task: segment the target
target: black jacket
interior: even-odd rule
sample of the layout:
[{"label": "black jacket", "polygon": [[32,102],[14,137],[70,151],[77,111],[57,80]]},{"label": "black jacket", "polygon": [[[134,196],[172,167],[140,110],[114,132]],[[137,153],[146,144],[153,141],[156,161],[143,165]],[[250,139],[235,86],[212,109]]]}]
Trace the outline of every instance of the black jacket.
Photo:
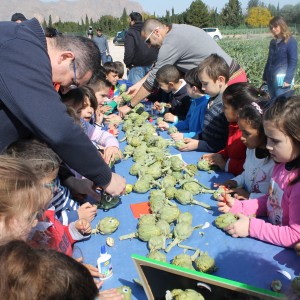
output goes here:
[{"label": "black jacket", "polygon": [[158,53],[158,49],[152,48],[154,47],[149,48],[144,42],[141,36],[141,30],[144,22],[138,22],[129,28],[125,37],[125,45],[124,62],[127,68],[130,68],[134,66],[150,66],[156,61]]},{"label": "black jacket", "polygon": [[21,138],[25,139],[35,136],[48,144],[61,158],[70,167],[91,180],[98,186],[107,185],[111,179],[111,171],[87,136],[68,114],[65,105],[61,102],[60,97],[53,87],[51,65],[47,50],[46,39],[43,31],[39,23],[35,18],[21,23],[9,22],[0,22],[0,125],[0,152],[5,150],[11,143]]}]

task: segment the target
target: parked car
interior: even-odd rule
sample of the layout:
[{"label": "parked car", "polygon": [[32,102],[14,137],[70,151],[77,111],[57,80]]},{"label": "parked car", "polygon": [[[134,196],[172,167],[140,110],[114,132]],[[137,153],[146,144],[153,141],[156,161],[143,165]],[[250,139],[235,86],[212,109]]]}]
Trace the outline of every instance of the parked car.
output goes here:
[{"label": "parked car", "polygon": [[127,32],[127,30],[123,30],[118,32],[117,33],[113,40],[113,44],[116,45],[124,45],[125,40],[125,36]]},{"label": "parked car", "polygon": [[204,31],[208,33],[208,35],[210,35],[214,40],[218,40],[222,39],[222,37],[221,33],[218,28],[202,28]]}]

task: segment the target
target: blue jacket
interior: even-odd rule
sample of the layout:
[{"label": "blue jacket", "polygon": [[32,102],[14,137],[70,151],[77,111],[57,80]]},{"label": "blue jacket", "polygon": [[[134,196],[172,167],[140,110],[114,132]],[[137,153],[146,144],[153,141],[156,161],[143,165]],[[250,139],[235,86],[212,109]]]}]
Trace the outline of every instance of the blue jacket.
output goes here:
[{"label": "blue jacket", "polygon": [[192,138],[201,133],[202,132],[204,119],[205,114],[209,97],[208,95],[205,95],[201,97],[196,99],[192,99],[190,107],[185,120],[181,121],[180,121],[176,124],[174,124],[178,130],[178,131],[183,132],[184,132],[184,138]]},{"label": "blue jacket", "polygon": [[263,80],[270,83],[274,81],[277,74],[281,73],[286,74],[285,79],[284,77],[284,82],[290,83],[292,82],[297,65],[298,57],[297,42],[294,37],[290,37],[286,44],[283,40],[278,43],[276,39],[271,40],[269,48],[269,54],[267,62],[265,67],[263,76]]},{"label": "blue jacket", "polygon": [[75,124],[72,118],[68,115],[66,107],[61,101],[60,97],[53,87],[51,64],[47,51],[46,39],[43,30],[36,18],[20,23],[10,22],[0,22],[0,118],[1,122],[0,131],[0,152],[5,150],[11,143],[19,139],[27,139],[34,136],[44,141],[59,155],[62,160],[79,173],[93,181],[98,186],[107,185],[111,179],[111,170],[101,157],[96,149],[79,125]]}]

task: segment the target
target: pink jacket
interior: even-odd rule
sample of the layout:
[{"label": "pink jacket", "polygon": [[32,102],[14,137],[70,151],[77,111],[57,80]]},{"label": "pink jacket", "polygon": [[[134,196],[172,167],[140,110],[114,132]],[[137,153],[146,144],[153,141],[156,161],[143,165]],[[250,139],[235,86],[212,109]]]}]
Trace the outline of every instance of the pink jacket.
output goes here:
[{"label": "pink jacket", "polygon": [[294,170],[288,171],[285,167],[285,163],[275,164],[273,171],[268,193],[268,194],[256,199],[241,201],[236,201],[230,211],[234,213],[242,213],[249,216],[254,214],[257,216],[268,216],[270,223],[266,222],[262,219],[254,218],[250,219],[249,235],[254,238],[280,246],[287,247],[293,247],[296,243],[300,241],[300,203],[299,199],[300,191],[300,182],[289,186],[289,184],[294,178],[298,176],[298,170]]}]

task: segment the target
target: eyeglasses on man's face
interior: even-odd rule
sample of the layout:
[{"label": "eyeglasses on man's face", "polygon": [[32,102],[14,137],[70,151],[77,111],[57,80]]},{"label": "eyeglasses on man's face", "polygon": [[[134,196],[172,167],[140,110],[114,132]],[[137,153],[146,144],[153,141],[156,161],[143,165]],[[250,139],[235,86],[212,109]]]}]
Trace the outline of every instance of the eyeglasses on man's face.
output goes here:
[{"label": "eyeglasses on man's face", "polygon": [[148,36],[145,40],[144,43],[148,45],[152,45],[151,44],[150,38],[154,32],[158,29],[160,28],[158,27],[156,27]]}]

